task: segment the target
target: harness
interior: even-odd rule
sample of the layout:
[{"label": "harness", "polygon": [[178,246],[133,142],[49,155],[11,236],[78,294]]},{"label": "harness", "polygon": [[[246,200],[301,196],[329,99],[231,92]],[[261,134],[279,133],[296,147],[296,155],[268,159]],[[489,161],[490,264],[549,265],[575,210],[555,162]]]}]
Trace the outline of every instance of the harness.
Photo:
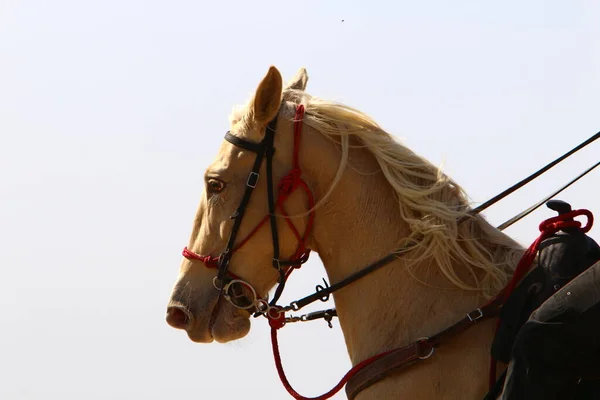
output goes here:
[{"label": "harness", "polygon": [[[294,142],[293,169],[280,180],[278,187],[278,196],[276,201],[274,196],[272,162],[275,151],[274,144],[274,139],[277,123],[277,116],[267,125],[263,140],[259,143],[250,142],[235,136],[228,131],[225,136],[225,140],[238,147],[257,154],[251,171],[248,176],[244,193],[241,201],[234,214],[230,217],[234,222],[226,247],[219,257],[197,254],[185,247],[182,254],[185,258],[200,260],[208,267],[217,269],[217,274],[213,281],[214,287],[229,301],[237,308],[256,311],[260,313],[276,312],[275,304],[283,291],[287,279],[294,269],[298,268],[308,260],[311,250],[306,248],[306,240],[312,228],[314,217],[314,211],[309,212],[307,226],[303,235],[299,233],[284,209],[283,204],[294,191],[301,187],[306,193],[310,209],[314,208],[314,197],[307,184],[301,177],[302,172],[299,166],[299,154],[301,134],[301,122],[304,115],[304,107],[299,105],[294,122]],[[278,284],[274,297],[270,303],[265,299],[259,298],[254,288],[241,278],[229,271],[229,263],[234,252],[247,243],[250,239],[267,221],[270,221],[273,247],[273,254],[272,265],[279,273]],[[269,214],[262,219],[258,224],[239,244],[235,245],[236,239],[251,196],[257,185],[263,160],[266,160],[266,171],[268,204]],[[284,214],[285,219],[298,241],[297,249],[292,260],[285,261],[280,259],[279,233],[275,214],[278,209]],[[240,295],[242,287],[249,290],[253,297],[244,303],[244,296]]]},{"label": "harness", "polygon": [[[318,285],[315,292],[285,306],[277,305],[288,278],[294,269],[300,268],[309,258],[310,250],[306,248],[306,241],[312,229],[314,218],[314,195],[303,178],[299,162],[299,153],[303,119],[305,111],[303,104],[296,108],[294,127],[293,167],[278,183],[277,199],[274,192],[272,164],[275,151],[274,144],[277,122],[277,115],[266,127],[264,137],[260,143],[254,143],[227,133],[224,139],[238,147],[257,154],[252,169],[248,176],[242,200],[231,218],[234,222],[225,250],[218,257],[198,254],[185,247],[182,253],[185,258],[202,261],[208,268],[218,269],[213,284],[222,296],[235,307],[253,312],[255,317],[263,315],[268,319],[271,330],[271,339],[276,367],[282,383],[290,395],[296,399],[309,400],[292,389],[282,367],[277,337],[277,331],[287,323],[325,319],[331,328],[331,319],[338,315],[335,309],[322,310],[299,316],[286,316],[286,312],[297,311],[316,301],[327,301],[331,294],[395,260],[415,247],[415,241],[385,256],[346,278],[330,286],[324,280],[324,286]],[[310,399],[322,400],[330,398],[345,385],[348,396],[351,400],[362,390],[385,377],[390,371],[430,357],[442,342],[466,330],[478,321],[498,316],[507,293],[506,289],[490,302],[470,312],[462,319],[446,329],[429,337],[422,338],[406,346],[378,354],[359,363],[347,372],[335,387],[325,394]],[[268,221],[270,221],[273,249],[272,265],[279,273],[277,289],[272,300],[260,297],[252,285],[229,270],[229,263],[233,254],[246,243]],[[236,245],[237,236],[247,207],[260,176],[262,161],[266,161],[267,196],[269,214],[265,216],[251,232]],[[283,206],[288,197],[298,189],[302,189],[306,195],[309,207],[305,232],[300,234],[290,219]],[[475,215],[521,187],[578,150],[600,137],[600,131],[585,142],[489,201],[472,210],[469,215]],[[296,250],[291,260],[280,260],[279,234],[276,218],[276,211],[280,211],[298,241]],[[504,228],[538,208],[541,202],[503,224]],[[557,194],[599,165],[599,162],[553,194]],[[517,273],[524,274],[530,266],[518,267],[513,278],[514,283]],[[590,217],[587,221],[591,228],[592,221]]]}]

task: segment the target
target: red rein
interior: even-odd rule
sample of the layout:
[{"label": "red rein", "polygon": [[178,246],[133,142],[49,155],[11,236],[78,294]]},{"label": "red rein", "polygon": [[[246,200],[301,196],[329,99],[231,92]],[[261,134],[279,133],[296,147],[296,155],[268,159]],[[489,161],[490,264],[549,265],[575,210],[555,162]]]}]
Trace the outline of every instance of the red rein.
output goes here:
[{"label": "red rein", "polygon": [[[560,230],[568,228],[577,228],[586,233],[590,230],[593,224],[593,214],[588,210],[575,210],[570,212],[544,221],[540,224],[539,228],[542,233],[534,242],[523,256],[516,268],[513,277],[507,286],[500,294],[504,302],[513,290],[516,285],[525,275],[530,268],[536,254],[540,243],[546,238]],[[277,330],[284,326],[284,315],[282,311],[276,319],[269,314],[269,321],[271,328],[271,339],[274,357],[278,374],[282,383],[290,395],[297,400],[324,400],[330,398],[343,388],[348,381],[361,370],[394,350],[387,351],[376,355],[363,361],[356,365],[347,372],[334,388],[320,396],[310,398],[303,396],[295,391],[291,386],[284,372],[278,345],[277,334]],[[493,358],[490,367],[490,388],[495,382],[496,364]],[[573,220],[574,217],[585,215],[588,219],[586,226],[582,227],[580,222]],[[491,304],[495,299],[487,303]]]}]

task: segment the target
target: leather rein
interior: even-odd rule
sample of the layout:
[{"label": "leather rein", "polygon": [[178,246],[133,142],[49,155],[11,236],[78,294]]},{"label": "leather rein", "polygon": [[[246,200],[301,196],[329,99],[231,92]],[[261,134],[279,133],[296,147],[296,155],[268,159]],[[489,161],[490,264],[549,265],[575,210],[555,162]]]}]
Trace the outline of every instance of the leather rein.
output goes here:
[{"label": "leather rein", "polygon": [[[315,292],[285,306],[277,305],[288,278],[294,269],[300,268],[309,258],[310,250],[306,248],[306,241],[313,224],[315,203],[313,193],[303,179],[298,160],[303,119],[305,110],[303,105],[298,105],[294,121],[294,149],[292,170],[279,181],[277,199],[274,192],[272,164],[275,151],[274,140],[277,124],[277,116],[266,125],[264,137],[260,143],[251,142],[226,132],[225,140],[238,147],[257,154],[252,169],[248,176],[242,200],[231,218],[234,222],[225,250],[218,257],[197,254],[185,247],[181,255],[189,259],[202,261],[206,267],[218,269],[213,284],[222,296],[234,306],[254,313],[254,318],[262,315],[267,318],[271,327],[271,337],[275,362],[281,381],[292,397],[304,400],[310,399],[297,393],[290,385],[283,370],[277,342],[277,331],[287,323],[325,319],[331,328],[331,319],[338,315],[335,309],[322,310],[299,316],[286,316],[285,312],[298,310],[317,301],[327,301],[331,294],[395,260],[403,254],[412,250],[414,244],[398,249],[346,278],[330,286],[324,281],[325,286],[318,285]],[[406,346],[378,354],[354,366],[331,391],[312,399],[324,400],[331,397],[345,385],[348,398],[352,399],[361,391],[382,379],[391,371],[430,357],[442,342],[463,332],[478,321],[498,316],[503,303],[503,296],[499,295],[487,304],[470,312],[462,319],[446,329],[432,336],[420,339]],[[228,270],[232,255],[250,239],[268,220],[270,223],[273,247],[272,265],[278,272],[278,284],[272,301],[260,296],[250,283]],[[269,212],[247,236],[236,244],[238,233],[252,194],[257,185],[263,161],[266,161],[266,172],[268,207]],[[298,189],[302,189],[306,194],[309,206],[308,219],[304,233],[300,234],[290,219],[283,206],[286,199]],[[585,142],[487,202],[470,211],[470,216],[474,216],[529,182],[572,154],[600,137],[600,131]],[[292,260],[280,260],[279,234],[276,218],[276,210],[281,211],[299,243]],[[538,207],[532,207],[502,225],[504,229]],[[552,195],[562,190],[595,167],[598,163]],[[468,216],[458,221],[463,222]]]}]

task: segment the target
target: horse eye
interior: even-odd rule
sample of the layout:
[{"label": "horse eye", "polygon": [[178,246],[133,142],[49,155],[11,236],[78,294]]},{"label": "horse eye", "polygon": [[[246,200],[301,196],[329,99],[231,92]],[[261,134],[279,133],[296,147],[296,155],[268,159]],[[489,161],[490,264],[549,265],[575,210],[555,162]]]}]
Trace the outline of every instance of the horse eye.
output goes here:
[{"label": "horse eye", "polygon": [[207,188],[208,192],[212,194],[216,194],[222,192],[225,188],[225,183],[222,181],[214,178],[210,178],[207,182]]}]

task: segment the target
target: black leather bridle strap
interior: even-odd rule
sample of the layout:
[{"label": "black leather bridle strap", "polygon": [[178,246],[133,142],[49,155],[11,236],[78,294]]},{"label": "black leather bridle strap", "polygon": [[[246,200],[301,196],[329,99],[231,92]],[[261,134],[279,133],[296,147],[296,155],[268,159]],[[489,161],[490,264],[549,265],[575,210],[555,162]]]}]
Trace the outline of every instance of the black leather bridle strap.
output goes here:
[{"label": "black leather bridle strap", "polygon": [[501,231],[507,228],[520,220],[534,211],[538,208],[570,186],[586,175],[600,165],[600,160],[587,169],[557,190],[543,198],[535,204],[506,221],[496,228]]},{"label": "black leather bridle strap", "polygon": [[278,230],[275,212],[276,204],[274,192],[272,163],[275,150],[274,147],[274,138],[275,130],[270,131],[267,126],[267,132],[265,138],[271,143],[266,143],[266,170],[268,186],[267,188],[268,204],[273,246],[273,266],[279,269],[279,243]]},{"label": "black leather bridle strap", "polygon": [[216,279],[219,283],[214,285],[222,288],[227,274],[229,262],[234,249],[237,234],[253,191],[258,181],[260,169],[264,158],[266,162],[267,193],[269,216],[272,238],[273,252],[272,265],[279,272],[278,285],[273,298],[269,304],[271,307],[275,306],[284,289],[287,278],[290,271],[287,267],[296,267],[306,262],[310,253],[306,252],[299,259],[280,261],[280,246],[276,212],[276,208],[279,200],[275,196],[275,188],[273,176],[273,159],[275,152],[274,141],[276,130],[277,116],[266,126],[264,137],[260,143],[251,142],[233,135],[228,131],[225,136],[225,140],[238,147],[256,153],[256,158],[248,179],[246,188],[242,199],[236,211],[231,218],[235,220],[226,248],[219,258],[218,271]]},{"label": "black leather bridle strap", "polygon": [[[223,289],[223,280],[227,273],[228,267],[232,254],[231,250],[233,249],[238,232],[253,191],[258,182],[261,165],[264,157],[266,156],[270,165],[274,151],[273,146],[273,140],[277,122],[277,115],[267,126],[265,130],[265,135],[263,139],[260,143],[253,143],[232,135],[228,131],[225,136],[225,139],[234,145],[253,152],[257,154],[251,171],[248,177],[245,190],[241,201],[236,211],[231,217],[234,221],[231,233],[229,237],[226,249],[219,258],[217,281],[220,282],[220,288]],[[272,182],[269,178],[268,186],[272,189]]]},{"label": "black leather bridle strap", "polygon": [[[550,169],[573,154],[596,140],[600,138],[600,132],[598,132],[588,139],[569,151],[543,167],[534,173],[500,193],[484,203],[473,209],[469,213],[470,215],[474,215],[478,214],[515,191],[524,186]],[[461,222],[469,217],[464,217],[458,222]]]},{"label": "black leather bridle strap", "polygon": [[296,311],[316,301],[327,297],[334,292],[358,280],[397,259],[398,255],[410,251],[413,246],[406,246],[396,252],[389,254],[348,277],[326,288],[319,290],[312,294],[294,302],[290,303],[289,309]]},{"label": "black leather bridle strap", "polygon": [[286,278],[285,271],[282,267],[280,260],[280,246],[276,214],[276,204],[273,181],[273,170],[272,166],[274,153],[275,151],[274,144],[275,126],[271,131],[268,126],[265,136],[267,150],[266,151],[266,170],[268,186],[267,191],[269,214],[272,238],[273,254],[272,265],[279,271],[278,285],[273,298],[270,303],[270,306],[274,306],[277,302],[282,293],[285,286]]},{"label": "black leather bridle strap", "polygon": [[263,142],[258,143],[250,142],[240,138],[233,135],[228,131],[225,136],[225,140],[238,147],[247,150],[251,151],[258,154],[264,150],[263,146]]}]

